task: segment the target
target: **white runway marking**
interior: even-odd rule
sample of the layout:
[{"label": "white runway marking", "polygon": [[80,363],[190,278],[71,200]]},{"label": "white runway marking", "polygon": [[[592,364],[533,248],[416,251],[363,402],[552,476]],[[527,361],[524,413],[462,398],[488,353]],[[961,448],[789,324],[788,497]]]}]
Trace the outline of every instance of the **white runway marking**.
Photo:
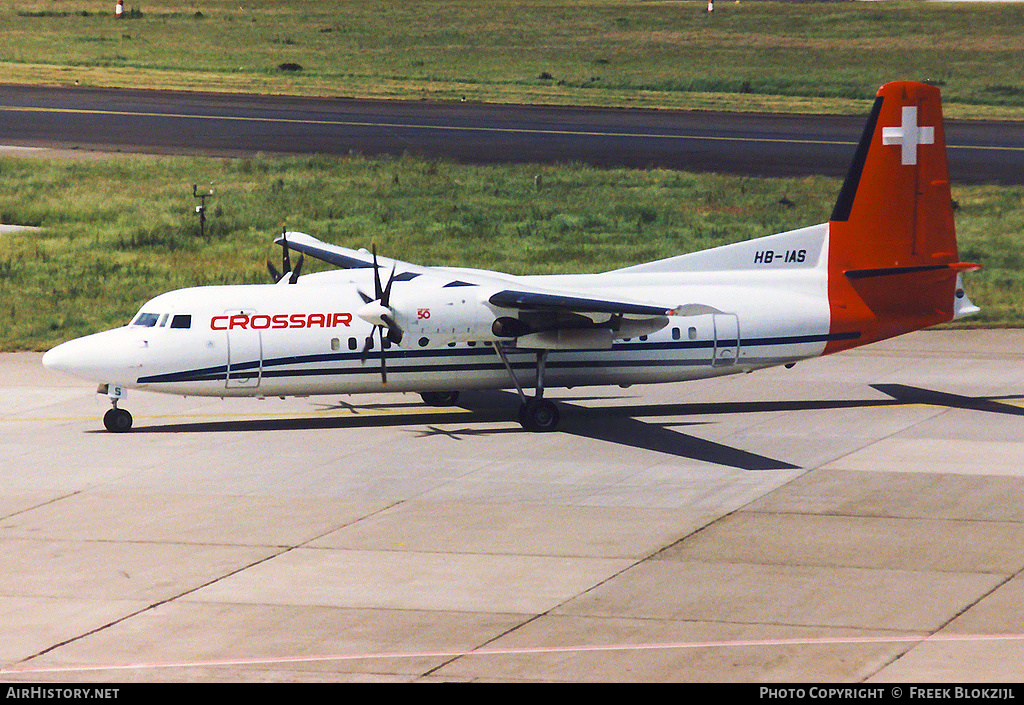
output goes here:
[{"label": "white runway marking", "polygon": [[121,671],[155,669],[242,666],[368,660],[432,658],[458,658],[472,656],[537,655],[596,652],[742,648],[760,648],[804,646],[855,645],[917,642],[922,643],[948,643],[1010,641],[1024,641],[1024,634],[958,634],[954,635],[922,635],[780,639],[761,639],[714,641],[552,646],[548,647],[486,648],[467,650],[444,650],[324,655],[312,656],[244,658],[197,661],[111,664],[69,666],[11,667],[0,669],[0,675],[61,673],[74,673],[113,670]]}]

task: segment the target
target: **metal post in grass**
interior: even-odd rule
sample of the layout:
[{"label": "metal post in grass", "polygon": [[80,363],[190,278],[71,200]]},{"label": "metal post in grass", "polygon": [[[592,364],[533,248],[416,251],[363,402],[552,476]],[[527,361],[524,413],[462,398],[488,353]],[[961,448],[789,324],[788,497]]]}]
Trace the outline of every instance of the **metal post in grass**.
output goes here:
[{"label": "metal post in grass", "polygon": [[200,205],[195,207],[195,212],[199,215],[200,225],[200,235],[205,238],[205,211],[206,213],[205,199],[213,194],[213,189],[211,188],[208,193],[197,193],[197,185],[193,183],[193,198],[200,198]]}]

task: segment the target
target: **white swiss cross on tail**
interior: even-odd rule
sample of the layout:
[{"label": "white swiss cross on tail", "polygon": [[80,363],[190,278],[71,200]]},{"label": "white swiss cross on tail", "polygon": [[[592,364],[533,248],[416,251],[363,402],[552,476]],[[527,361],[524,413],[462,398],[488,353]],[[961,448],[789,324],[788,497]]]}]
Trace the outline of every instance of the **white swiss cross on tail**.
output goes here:
[{"label": "white swiss cross on tail", "polygon": [[901,145],[901,161],[903,165],[917,165],[917,149],[919,144],[934,144],[934,126],[919,126],[917,122],[918,110],[917,106],[902,106],[902,124],[898,127],[884,127],[882,131],[882,144],[887,145]]}]

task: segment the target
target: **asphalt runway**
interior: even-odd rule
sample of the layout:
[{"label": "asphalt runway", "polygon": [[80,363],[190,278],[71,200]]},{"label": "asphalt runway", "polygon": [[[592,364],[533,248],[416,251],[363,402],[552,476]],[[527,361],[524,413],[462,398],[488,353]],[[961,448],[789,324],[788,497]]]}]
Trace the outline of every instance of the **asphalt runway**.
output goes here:
[{"label": "asphalt runway", "polygon": [[1019,681],[1024,654],[1024,331],[928,331],[783,369],[698,382],[648,387],[550,390],[562,404],[566,430],[544,435],[523,432],[504,393],[466,395],[466,408],[431,409],[412,395],[251,400],[186,399],[134,392],[124,405],[136,415],[136,431],[122,436],[103,432],[100,418],[109,403],[89,385],[43,370],[35,353],[0,354],[0,621],[0,679],[7,681],[703,681],[952,682]]},{"label": "asphalt runway", "polygon": [[[734,173],[758,177],[845,176],[872,104],[866,100],[862,117],[758,114],[356,100],[74,88],[49,88],[0,85],[0,146],[223,156],[305,154],[417,155],[471,163],[581,163],[599,167],[666,168],[698,172]],[[951,177],[955,183],[1024,183],[1024,122],[946,121]]]}]

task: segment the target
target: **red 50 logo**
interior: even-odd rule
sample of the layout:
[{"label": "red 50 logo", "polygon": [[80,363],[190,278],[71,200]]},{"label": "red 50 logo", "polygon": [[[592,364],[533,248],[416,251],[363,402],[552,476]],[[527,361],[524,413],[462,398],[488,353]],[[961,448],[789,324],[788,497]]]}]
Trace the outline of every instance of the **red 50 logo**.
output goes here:
[{"label": "red 50 logo", "polygon": [[430,308],[418,308],[417,313],[418,320],[430,319]]}]

